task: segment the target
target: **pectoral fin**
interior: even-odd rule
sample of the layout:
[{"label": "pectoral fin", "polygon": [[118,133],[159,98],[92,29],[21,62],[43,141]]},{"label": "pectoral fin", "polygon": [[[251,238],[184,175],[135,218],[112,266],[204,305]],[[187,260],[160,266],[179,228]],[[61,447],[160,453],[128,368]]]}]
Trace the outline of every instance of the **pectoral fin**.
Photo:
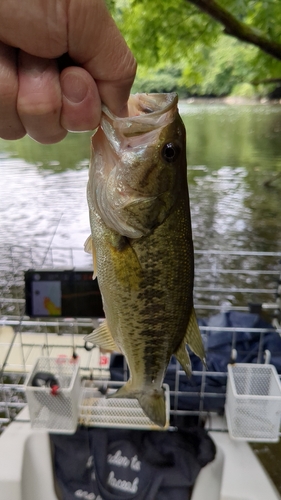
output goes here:
[{"label": "pectoral fin", "polygon": [[96,252],[91,234],[86,240],[84,244],[84,251],[92,255],[93,263],[93,275],[92,279],[94,280],[97,276],[97,267]]},{"label": "pectoral fin", "polygon": [[92,252],[92,237],[93,236],[89,235],[84,244],[84,251],[87,253],[91,254]]},{"label": "pectoral fin", "polygon": [[101,325],[90,334],[84,337],[84,341],[85,340],[94,344],[107,351],[121,352],[114,340],[108,327],[106,320],[101,324]]},{"label": "pectoral fin", "polygon": [[111,254],[111,258],[114,265],[116,276],[122,286],[130,288],[132,290],[137,290],[139,286],[140,281],[142,272],[142,268],[136,252],[128,239],[124,237],[120,236],[116,240],[111,242],[112,244],[110,248]]}]

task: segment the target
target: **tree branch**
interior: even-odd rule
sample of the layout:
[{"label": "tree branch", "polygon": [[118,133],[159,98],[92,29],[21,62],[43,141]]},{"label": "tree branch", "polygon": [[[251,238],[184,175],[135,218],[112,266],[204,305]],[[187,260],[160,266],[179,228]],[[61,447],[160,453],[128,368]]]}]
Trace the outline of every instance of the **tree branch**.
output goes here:
[{"label": "tree branch", "polygon": [[255,80],[250,83],[253,85],[266,84],[281,83],[281,77],[277,77],[275,78],[268,78],[260,80]]},{"label": "tree branch", "polygon": [[254,45],[275,58],[281,60],[281,44],[278,43],[271,40],[260,31],[242,22],[238,21],[236,17],[223,7],[215,0],[186,0],[206,13],[224,26],[226,34],[230,35],[240,40]]}]

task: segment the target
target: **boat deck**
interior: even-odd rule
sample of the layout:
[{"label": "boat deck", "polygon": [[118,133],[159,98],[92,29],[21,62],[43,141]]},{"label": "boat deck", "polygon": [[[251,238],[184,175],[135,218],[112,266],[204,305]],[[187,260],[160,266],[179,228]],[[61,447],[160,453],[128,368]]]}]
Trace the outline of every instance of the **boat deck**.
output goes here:
[{"label": "boat deck", "polygon": [[[81,262],[79,249],[57,249],[13,247],[0,254],[0,428],[5,431],[0,439],[2,451],[0,490],[13,472],[5,470],[9,466],[2,463],[5,446],[15,452],[14,445],[20,446],[20,439],[25,450],[31,449],[38,438],[47,441],[44,432],[32,431],[28,419],[23,381],[39,356],[55,357],[60,355],[79,356],[81,377],[109,380],[109,356],[95,348],[90,351],[85,350],[83,337],[99,324],[99,319],[55,318],[51,319],[29,318],[25,313],[24,282],[24,271],[28,269],[69,268],[77,267]],[[275,327],[275,336],[280,337],[280,263],[281,253],[226,251],[211,250],[207,252],[195,252],[196,272],[194,299],[198,317],[207,317],[223,311],[249,311],[248,303],[252,303],[252,310],[263,314]],[[180,384],[185,375],[178,364],[174,374],[174,386],[170,393],[173,398],[171,416],[174,423],[178,417],[198,417],[200,423],[205,422],[218,448],[217,460],[203,468],[193,493],[192,500],[200,500],[208,494],[209,500],[279,500],[279,495],[248,444],[234,441],[229,438],[224,417],[205,408],[204,401],[215,400],[217,396],[216,391],[205,390],[209,379],[220,381],[227,376],[226,370],[218,371],[195,370],[194,376],[200,377],[201,383],[188,397],[198,398],[198,407],[183,410],[178,403],[183,395]],[[263,341],[267,328],[254,328],[202,325],[200,329],[205,340],[214,332],[230,335],[231,341],[231,354],[237,354],[239,333],[259,335],[255,362],[270,362],[272,353],[265,352]],[[45,496],[16,496],[26,479],[18,476],[15,481],[15,494],[2,500],[34,500],[45,500]],[[215,474],[217,481],[210,483],[210,477]],[[35,455],[31,459],[34,467],[36,462]],[[87,265],[83,255],[83,268]],[[48,500],[57,497],[47,496]],[[27,447],[25,439],[30,440]]]}]

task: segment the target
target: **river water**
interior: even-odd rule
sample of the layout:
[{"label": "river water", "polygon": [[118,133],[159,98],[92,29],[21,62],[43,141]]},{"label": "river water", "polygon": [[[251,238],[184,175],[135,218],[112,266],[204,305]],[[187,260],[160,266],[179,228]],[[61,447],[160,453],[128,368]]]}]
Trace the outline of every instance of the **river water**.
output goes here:
[{"label": "river water", "polygon": [[[279,251],[281,247],[280,221],[281,217],[281,179],[274,178],[281,170],[281,106],[260,105],[242,106],[218,105],[190,105],[181,102],[180,109],[187,129],[188,151],[188,175],[195,249],[203,250],[209,248],[225,250],[236,249],[262,251]],[[12,142],[0,140],[0,171],[1,175],[0,192],[0,245],[44,245],[81,247],[89,233],[89,224],[85,193],[88,171],[90,134],[69,134],[65,140],[58,144],[49,146],[39,145],[28,137]],[[266,181],[270,181],[269,187],[265,187]]]},{"label": "river water", "polygon": [[[198,105],[181,102],[179,107],[187,129],[187,140],[188,176],[195,250],[234,250],[268,252],[281,252],[281,105],[264,105],[236,106],[221,104]],[[90,232],[85,192],[88,174],[90,133],[80,134],[71,134],[59,144],[48,146],[39,145],[28,137],[12,142],[0,140],[0,250],[15,245],[48,247],[81,248],[76,265],[91,264],[90,258],[82,252],[84,242]],[[271,468],[271,473],[281,492],[278,461],[281,454],[281,445],[256,446],[261,459]]]}]

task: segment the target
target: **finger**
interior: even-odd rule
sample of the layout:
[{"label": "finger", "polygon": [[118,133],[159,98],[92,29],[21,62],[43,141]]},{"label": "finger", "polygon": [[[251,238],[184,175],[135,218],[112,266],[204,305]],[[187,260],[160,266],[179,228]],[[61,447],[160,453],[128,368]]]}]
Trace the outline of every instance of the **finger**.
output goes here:
[{"label": "finger", "polygon": [[98,81],[96,82],[100,97],[101,101],[106,104],[109,109],[115,114],[120,117],[128,116],[128,108],[127,104],[130,94],[130,92],[133,82],[132,78],[128,78],[127,80],[122,80],[113,82],[111,81]]},{"label": "finger", "polygon": [[16,51],[13,49],[0,42],[0,137],[4,139],[19,139],[25,135],[25,130],[18,115],[16,106],[17,102],[18,86]]},{"label": "finger", "polygon": [[0,1],[0,39],[8,45],[19,48],[30,54],[46,58],[53,58],[61,56],[65,52],[67,52],[67,2],[55,0],[20,0],[11,0],[7,1]]},{"label": "finger", "polygon": [[32,56],[24,52],[20,52],[18,69],[19,77],[19,87],[17,105],[18,113],[26,131],[31,137],[39,142],[46,144],[58,142],[64,138],[67,133],[60,124],[60,117],[62,102],[60,83],[56,62]]},{"label": "finger", "polygon": [[126,43],[109,13],[103,0],[83,0],[83,2],[74,0],[69,0],[68,20],[69,40],[69,53],[71,57],[88,71],[97,83],[102,101],[107,105],[112,112],[120,116],[126,113],[127,102],[136,71],[136,62]]},{"label": "finger", "polygon": [[60,78],[62,94],[62,103],[61,124],[64,129],[71,131],[79,131],[92,130],[97,127],[100,121],[101,111],[101,102],[97,87],[91,75],[84,69],[77,67],[70,67],[63,70]]}]

